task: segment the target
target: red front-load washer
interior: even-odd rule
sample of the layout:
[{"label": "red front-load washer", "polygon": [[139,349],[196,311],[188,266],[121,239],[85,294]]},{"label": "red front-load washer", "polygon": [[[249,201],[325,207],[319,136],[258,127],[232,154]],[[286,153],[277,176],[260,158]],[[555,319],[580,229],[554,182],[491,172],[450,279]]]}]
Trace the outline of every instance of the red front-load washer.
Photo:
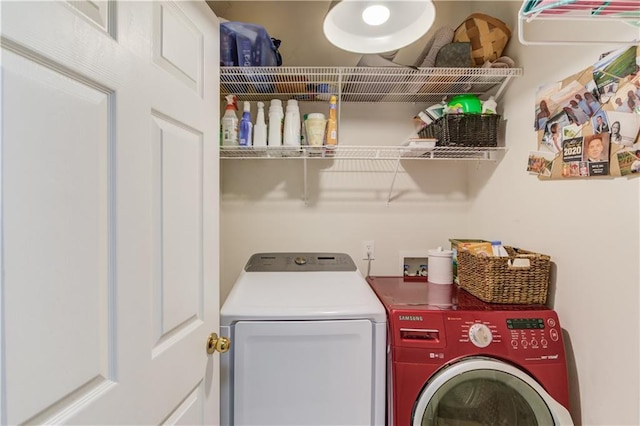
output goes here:
[{"label": "red front-load washer", "polygon": [[556,312],[542,305],[505,305],[485,303],[455,285],[432,284],[425,281],[406,281],[401,277],[369,277],[367,280],[385,307],[388,317],[388,400],[388,423],[395,426],[472,425],[510,426],[547,425],[573,425],[569,410],[567,367],[560,325]]}]

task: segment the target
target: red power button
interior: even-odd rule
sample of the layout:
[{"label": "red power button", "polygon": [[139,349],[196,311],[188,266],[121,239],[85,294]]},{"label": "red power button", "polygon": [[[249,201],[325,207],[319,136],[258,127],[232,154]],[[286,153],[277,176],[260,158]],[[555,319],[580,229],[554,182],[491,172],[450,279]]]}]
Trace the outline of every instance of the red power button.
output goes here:
[{"label": "red power button", "polygon": [[556,341],[558,341],[559,337],[559,334],[557,330],[555,329],[550,329],[550,336],[551,340]]}]

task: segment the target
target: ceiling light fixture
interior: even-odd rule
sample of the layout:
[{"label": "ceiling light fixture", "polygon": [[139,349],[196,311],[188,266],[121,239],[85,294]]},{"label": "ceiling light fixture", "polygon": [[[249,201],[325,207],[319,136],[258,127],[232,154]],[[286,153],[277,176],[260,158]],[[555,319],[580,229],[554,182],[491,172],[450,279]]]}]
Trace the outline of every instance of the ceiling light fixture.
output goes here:
[{"label": "ceiling light fixture", "polygon": [[384,23],[389,19],[390,15],[390,11],[386,6],[380,5],[373,5],[364,9],[362,13],[362,18],[365,23],[369,25],[375,26],[380,25]]},{"label": "ceiling light fixture", "polygon": [[435,19],[435,9],[432,0],[341,0],[332,3],[323,23],[323,30],[326,38],[334,45],[344,50],[364,54],[373,54],[391,51],[407,46],[422,37],[432,25]]}]

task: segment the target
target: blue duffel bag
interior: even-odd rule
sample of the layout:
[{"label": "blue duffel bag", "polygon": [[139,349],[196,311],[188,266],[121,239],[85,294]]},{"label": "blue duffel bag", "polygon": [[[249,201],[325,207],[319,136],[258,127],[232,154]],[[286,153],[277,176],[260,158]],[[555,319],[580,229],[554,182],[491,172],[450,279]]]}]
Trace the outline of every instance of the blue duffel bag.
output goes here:
[{"label": "blue duffel bag", "polygon": [[281,41],[270,37],[268,33],[264,27],[256,24],[230,21],[221,23],[220,28],[220,66],[240,66],[244,67],[253,66],[265,66],[270,67],[282,65],[282,57],[278,51]]}]

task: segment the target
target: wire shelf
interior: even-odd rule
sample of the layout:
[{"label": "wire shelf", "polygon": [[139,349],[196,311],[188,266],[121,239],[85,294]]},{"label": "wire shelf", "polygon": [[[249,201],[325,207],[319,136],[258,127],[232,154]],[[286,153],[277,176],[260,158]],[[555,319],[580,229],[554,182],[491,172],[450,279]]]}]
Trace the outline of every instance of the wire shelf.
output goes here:
[{"label": "wire shelf", "polygon": [[432,148],[416,147],[378,147],[356,146],[340,146],[332,147],[322,146],[314,147],[310,146],[292,147],[220,147],[220,159],[275,159],[284,160],[288,159],[333,160],[422,160],[495,160],[496,153],[506,150],[501,147],[436,147]]},{"label": "wire shelf", "polygon": [[638,1],[628,0],[614,0],[595,2],[596,1],[587,2],[564,0],[559,0],[554,2],[548,3],[541,5],[534,5],[529,1],[524,2],[520,13],[526,19],[537,17],[553,19],[570,19],[574,18],[590,20],[604,19],[628,20],[633,21],[640,20],[640,5]]},{"label": "wire shelf", "polygon": [[[602,37],[601,35],[604,29],[613,29],[611,25],[623,22],[640,28],[640,2],[635,0],[582,1],[568,0],[558,0],[554,2],[542,4],[533,3],[529,0],[524,0],[518,15],[518,30],[519,40],[526,45],[577,45],[623,43],[637,43],[640,38],[640,32],[632,39],[622,37],[615,39]],[[595,39],[586,39],[581,37],[573,38],[568,37],[562,40],[548,40],[528,38],[524,28],[537,22],[545,23],[545,32],[562,28],[566,28],[566,24],[572,21],[590,22],[590,34],[594,35]]]},{"label": "wire shelf", "polygon": [[340,102],[439,102],[446,98],[462,93],[469,93],[480,95],[491,94],[498,98],[508,81],[513,77],[522,76],[522,68],[423,68],[401,67],[221,67],[221,96],[235,93],[240,101],[268,101],[272,99],[296,99],[300,101],[319,101],[326,102],[332,94],[337,95]]}]

